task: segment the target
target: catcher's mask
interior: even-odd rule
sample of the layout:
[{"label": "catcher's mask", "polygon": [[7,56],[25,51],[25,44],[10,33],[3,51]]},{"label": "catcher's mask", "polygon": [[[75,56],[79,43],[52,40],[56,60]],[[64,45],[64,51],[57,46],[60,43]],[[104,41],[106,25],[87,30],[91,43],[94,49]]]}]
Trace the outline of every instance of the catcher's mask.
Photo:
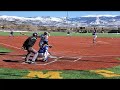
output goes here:
[{"label": "catcher's mask", "polygon": [[39,35],[37,33],[33,33],[33,36],[37,37]]}]

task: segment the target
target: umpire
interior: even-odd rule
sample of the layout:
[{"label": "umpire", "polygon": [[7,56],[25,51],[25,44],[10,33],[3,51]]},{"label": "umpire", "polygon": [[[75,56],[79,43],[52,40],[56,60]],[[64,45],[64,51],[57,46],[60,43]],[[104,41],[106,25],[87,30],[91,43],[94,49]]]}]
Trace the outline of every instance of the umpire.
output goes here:
[{"label": "umpire", "polygon": [[27,50],[28,53],[27,54],[25,60],[26,63],[35,63],[36,62],[31,62],[30,59],[31,55],[34,54],[33,59],[32,57],[32,61],[36,61],[35,60],[38,54],[36,50],[32,48],[35,43],[37,39],[38,34],[37,33],[33,33],[33,35],[32,36],[27,38],[23,44],[22,48],[25,50]]}]

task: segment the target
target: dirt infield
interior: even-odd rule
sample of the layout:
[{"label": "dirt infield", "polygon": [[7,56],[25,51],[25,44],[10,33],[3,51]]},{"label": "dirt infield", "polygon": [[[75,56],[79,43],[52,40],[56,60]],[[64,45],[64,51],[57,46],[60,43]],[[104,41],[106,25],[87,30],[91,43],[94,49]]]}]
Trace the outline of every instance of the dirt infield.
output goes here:
[{"label": "dirt infield", "polygon": [[[36,70],[90,70],[103,68],[107,68],[115,66],[120,65],[120,60],[118,60],[116,59],[120,57],[120,49],[119,51],[120,45],[120,38],[99,38],[98,37],[97,42],[94,46],[92,42],[92,37],[78,37],[60,36],[54,37],[56,36],[50,36],[49,41],[50,44],[53,45],[53,48],[49,49],[52,54],[53,55],[58,57],[60,58],[49,59],[49,61],[47,62],[36,61],[37,64],[25,64],[24,62],[24,58],[23,58],[26,54],[28,52],[21,50],[21,48],[22,44],[27,37],[25,36],[18,36],[12,37],[4,36],[0,36],[0,45],[4,46],[7,48],[14,50],[12,53],[4,53],[0,52],[0,67],[23,69]],[[39,39],[38,39],[34,47],[34,48],[38,50],[39,49],[38,45]]]}]

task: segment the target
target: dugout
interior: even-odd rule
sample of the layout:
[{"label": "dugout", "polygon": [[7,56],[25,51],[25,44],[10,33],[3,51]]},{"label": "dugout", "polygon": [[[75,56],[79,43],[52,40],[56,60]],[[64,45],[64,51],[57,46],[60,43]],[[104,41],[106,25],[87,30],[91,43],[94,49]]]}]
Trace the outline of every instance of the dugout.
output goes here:
[{"label": "dugout", "polygon": [[120,30],[111,30],[109,31],[107,32],[109,33],[120,33]]}]

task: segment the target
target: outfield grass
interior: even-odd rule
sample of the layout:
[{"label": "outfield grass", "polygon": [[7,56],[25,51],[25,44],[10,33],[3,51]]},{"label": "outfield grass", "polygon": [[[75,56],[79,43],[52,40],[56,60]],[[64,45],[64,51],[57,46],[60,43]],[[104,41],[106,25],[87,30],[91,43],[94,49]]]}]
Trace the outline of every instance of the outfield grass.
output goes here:
[{"label": "outfield grass", "polygon": [[[110,37],[119,38],[120,36],[120,34],[114,33],[115,34],[111,33],[98,33],[97,36],[100,37]],[[92,33],[74,33],[74,32],[69,35],[71,36],[79,36],[92,37]],[[51,32],[51,36],[66,36],[68,35],[64,32]]]},{"label": "outfield grass", "polygon": [[[98,37],[112,37],[119,38],[120,36],[120,34],[114,33],[98,33]],[[72,36],[79,36],[92,37],[92,33],[77,33],[73,32],[69,35]],[[53,36],[67,36],[67,33],[65,32],[50,32],[50,35]],[[9,36],[10,35],[9,32],[0,32],[0,36]],[[31,36],[33,32],[22,32],[28,36]],[[14,36],[23,36],[19,33],[21,32],[14,32]],[[39,32],[38,31],[38,35],[40,35],[44,33],[43,31]]]},{"label": "outfield grass", "polygon": [[[0,35],[1,36],[9,36],[10,34],[10,32],[2,32],[1,30]],[[21,32],[14,32],[14,36],[21,36],[23,35],[19,33]],[[32,32],[24,32],[24,34],[26,34],[28,36],[32,35]]]}]

